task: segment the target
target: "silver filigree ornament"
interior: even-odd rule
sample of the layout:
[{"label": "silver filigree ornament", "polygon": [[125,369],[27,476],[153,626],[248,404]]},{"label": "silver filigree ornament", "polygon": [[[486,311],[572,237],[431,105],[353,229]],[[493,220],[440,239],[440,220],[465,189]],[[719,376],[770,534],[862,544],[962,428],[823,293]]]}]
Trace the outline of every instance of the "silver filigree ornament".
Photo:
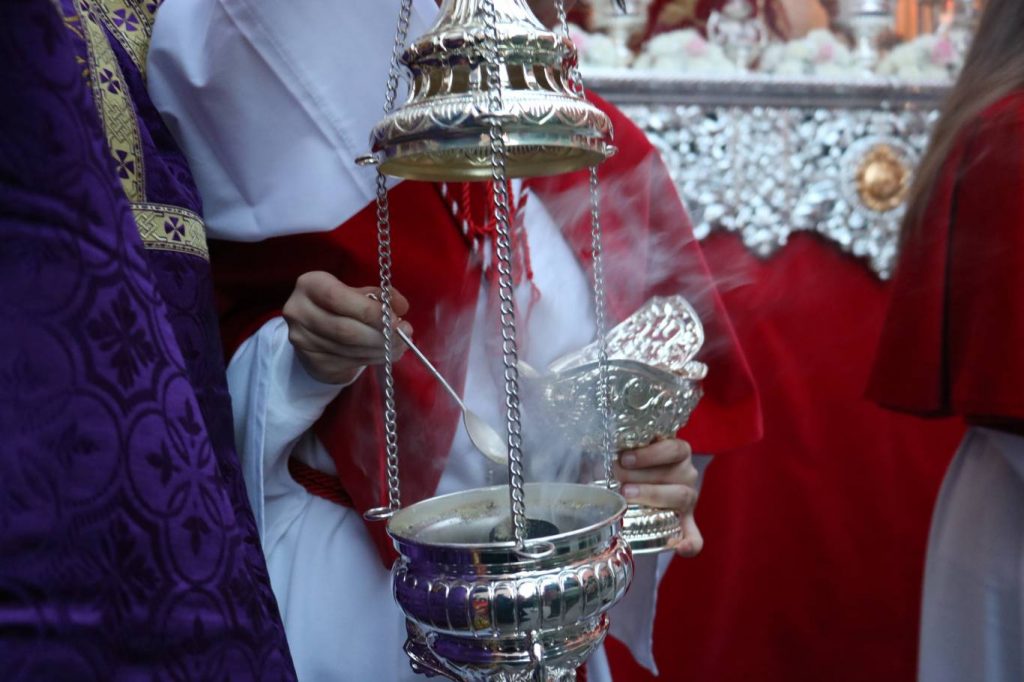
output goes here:
[{"label": "silver filigree ornament", "polygon": [[742,69],[750,68],[768,45],[770,34],[764,15],[763,1],[756,10],[747,0],[727,0],[723,8],[713,10],[708,18],[707,27],[708,41],[720,47],[731,60]]},{"label": "silver filigree ornament", "polygon": [[[688,301],[681,296],[655,297],[606,334],[609,360],[621,360],[646,364],[652,368],[683,376],[692,374],[691,365],[694,357],[703,345],[705,340],[703,327],[698,316]],[[598,355],[597,343],[592,343],[577,352],[564,356],[552,363],[548,370],[554,372],[564,372],[581,365],[596,362]]]},{"label": "silver filigree ornament", "polygon": [[[654,298],[608,333],[609,387],[615,449],[619,451],[634,449],[648,445],[660,438],[673,437],[688,421],[703,395],[701,384],[707,373],[707,366],[694,359],[704,343],[704,331],[696,312],[682,296]],[[548,428],[579,444],[588,452],[599,452],[601,448],[595,388],[599,379],[596,343],[553,362],[543,375],[529,369],[524,372],[527,387],[542,407],[538,417],[547,421]],[[680,518],[674,511],[629,504],[623,523],[623,535],[636,555],[670,550],[682,533]]]},{"label": "silver filigree ornament", "polygon": [[793,79],[753,75],[737,78],[647,77],[630,75],[589,79],[596,91],[617,104],[642,128],[663,157],[692,219],[696,236],[702,240],[715,231],[735,232],[751,252],[766,259],[786,245],[792,234],[814,232],[860,260],[881,279],[889,279],[895,264],[904,203],[883,212],[869,204],[857,190],[857,176],[867,155],[879,144],[887,144],[895,157],[912,171],[924,151],[941,102],[949,87],[940,85],[907,85],[892,81]]},{"label": "silver filigree ornament", "polygon": [[874,223],[890,235],[885,251],[878,254],[889,262],[895,262],[897,242],[913,171],[919,159],[919,153],[904,140],[890,135],[871,135],[858,140],[849,146],[840,161],[840,185],[847,204],[858,206],[872,217]]}]

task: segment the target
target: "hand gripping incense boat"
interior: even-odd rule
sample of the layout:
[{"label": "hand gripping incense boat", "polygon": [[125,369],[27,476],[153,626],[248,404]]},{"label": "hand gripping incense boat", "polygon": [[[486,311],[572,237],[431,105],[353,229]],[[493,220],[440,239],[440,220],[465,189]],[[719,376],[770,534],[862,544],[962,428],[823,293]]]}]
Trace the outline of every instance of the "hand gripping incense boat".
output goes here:
[{"label": "hand gripping incense boat", "polygon": [[[658,439],[672,437],[687,423],[703,394],[701,382],[707,375],[707,366],[694,359],[704,342],[703,326],[691,305],[681,296],[653,298],[609,333],[607,338],[609,399],[615,450],[622,451],[646,446]],[[546,421],[548,426],[578,441],[586,451],[599,452],[601,431],[597,406],[600,372],[598,347],[596,343],[555,361],[542,376],[528,369],[523,373],[526,386],[542,407],[538,416]],[[680,520],[675,511],[630,504],[624,519],[623,534],[636,554],[666,551],[682,536]]]}]

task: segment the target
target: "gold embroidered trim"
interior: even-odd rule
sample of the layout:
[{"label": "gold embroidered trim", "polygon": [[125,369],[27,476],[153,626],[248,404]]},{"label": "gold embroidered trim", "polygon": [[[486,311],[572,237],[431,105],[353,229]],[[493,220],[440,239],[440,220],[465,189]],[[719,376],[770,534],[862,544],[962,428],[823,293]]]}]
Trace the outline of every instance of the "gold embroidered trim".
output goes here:
[{"label": "gold embroidered trim", "polygon": [[94,7],[113,36],[126,51],[145,80],[148,51],[151,40],[152,26],[154,18],[153,12],[143,6],[136,0],[95,0]]},{"label": "gold embroidered trim", "polygon": [[89,63],[87,77],[92,87],[108,144],[126,195],[130,202],[139,234],[146,248],[190,254],[209,260],[204,224],[198,215],[184,208],[145,202],[144,168],[142,147],[137,115],[122,72],[101,21],[111,27],[111,32],[126,49],[139,68],[144,67],[153,15],[158,2],[141,5],[138,0],[76,0],[77,17],[67,17],[67,25],[86,40]]},{"label": "gold embroidered trim", "polygon": [[172,251],[191,254],[208,260],[209,256],[203,221],[197,214],[182,208],[163,204],[143,203],[132,203],[132,209],[140,236],[146,249]]},{"label": "gold embroidered trim", "polygon": [[124,191],[130,201],[136,202],[145,200],[144,168],[141,141],[136,112],[127,90],[127,86],[113,50],[108,41],[101,23],[93,10],[94,5],[88,0],[77,0],[76,6],[81,17],[81,25],[88,49],[90,66],[89,77],[108,142]]}]

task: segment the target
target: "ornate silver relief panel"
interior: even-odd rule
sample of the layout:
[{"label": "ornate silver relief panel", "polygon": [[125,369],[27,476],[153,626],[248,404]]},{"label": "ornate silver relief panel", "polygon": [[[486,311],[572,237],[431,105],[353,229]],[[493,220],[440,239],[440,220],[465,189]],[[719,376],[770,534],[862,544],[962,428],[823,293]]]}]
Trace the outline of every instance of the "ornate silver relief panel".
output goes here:
[{"label": "ornate silver relief panel", "polygon": [[813,231],[827,238],[844,251],[859,258],[882,279],[890,277],[897,253],[898,233],[913,170],[924,150],[945,89],[941,86],[909,86],[885,81],[851,82],[793,81],[754,76],[743,79],[709,81],[678,78],[590,77],[591,86],[616,103],[646,132],[663,156],[693,220],[697,237],[703,239],[716,229],[739,233],[746,247],[766,258],[785,245],[793,231]]}]

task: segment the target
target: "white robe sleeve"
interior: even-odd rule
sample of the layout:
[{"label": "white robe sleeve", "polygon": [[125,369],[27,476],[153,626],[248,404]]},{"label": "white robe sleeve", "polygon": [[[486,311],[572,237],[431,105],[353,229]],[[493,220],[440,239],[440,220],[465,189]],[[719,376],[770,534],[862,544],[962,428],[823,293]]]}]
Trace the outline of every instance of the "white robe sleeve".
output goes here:
[{"label": "white robe sleeve", "polygon": [[[266,539],[270,529],[265,526],[265,506],[270,500],[287,498],[298,486],[288,473],[287,460],[295,444],[312,426],[345,385],[322,383],[311,377],[299,361],[287,336],[287,326],[281,317],[269,321],[241,345],[229,363],[227,370],[228,384],[233,403],[235,437],[247,489],[262,539]],[[289,522],[289,514],[275,514],[274,524]]]},{"label": "white robe sleeve", "polygon": [[[152,99],[188,157],[196,183],[202,192],[205,224],[211,237],[253,242],[273,236],[330,230],[343,223],[375,197],[376,172],[356,165],[355,158],[369,151],[369,132],[382,115],[386,83],[399,10],[399,0],[176,0],[162,4],[154,28],[148,60],[148,86]],[[414,0],[409,36],[422,34],[438,10],[433,0]]]}]

